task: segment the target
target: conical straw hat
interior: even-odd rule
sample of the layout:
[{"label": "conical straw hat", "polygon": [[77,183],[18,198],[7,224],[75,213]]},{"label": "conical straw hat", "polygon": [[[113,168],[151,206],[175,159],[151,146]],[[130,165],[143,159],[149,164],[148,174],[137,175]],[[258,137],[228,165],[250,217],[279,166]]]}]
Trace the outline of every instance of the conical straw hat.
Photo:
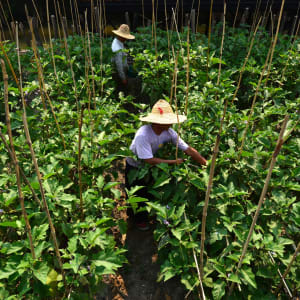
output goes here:
[{"label": "conical straw hat", "polygon": [[173,111],[170,105],[167,101],[163,100],[158,100],[153,107],[151,113],[144,117],[142,117],[138,118],[142,121],[158,124],[173,124],[180,123],[184,122],[187,118],[183,115],[179,115],[177,116]]},{"label": "conical straw hat", "polygon": [[135,36],[131,35],[130,32],[129,26],[127,24],[123,24],[117,29],[119,30],[112,30],[113,33],[118,36],[122,37],[126,39],[135,39]]}]

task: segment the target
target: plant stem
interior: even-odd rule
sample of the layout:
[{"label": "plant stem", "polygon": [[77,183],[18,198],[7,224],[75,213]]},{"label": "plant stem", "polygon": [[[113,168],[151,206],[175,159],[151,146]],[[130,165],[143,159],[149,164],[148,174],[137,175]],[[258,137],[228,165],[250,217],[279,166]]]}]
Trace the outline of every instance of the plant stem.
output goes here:
[{"label": "plant stem", "polygon": [[[272,158],[267,176],[265,182],[258,204],[248,235],[243,247],[242,253],[235,273],[237,275],[242,265],[245,256],[247,251],[247,249],[251,239],[253,231],[257,221],[261,207],[265,198],[265,197],[271,177],[274,166],[278,155],[284,142],[283,137],[289,117],[290,116],[286,115],[283,122],[281,126],[281,130],[278,138],[276,146],[273,153]],[[235,284],[233,281],[232,283],[229,290],[229,296],[230,296],[234,288]]]},{"label": "plant stem", "polygon": [[20,171],[16,154],[13,141],[11,126],[10,118],[10,114],[8,100],[8,74],[7,74],[4,61],[1,58],[1,64],[4,83],[4,97],[5,105],[6,121],[7,129],[9,137],[10,145],[13,158],[14,166],[15,164],[16,177],[18,192],[19,199],[22,211],[23,217],[25,221],[30,247],[32,258],[35,259],[35,254],[32,237],[31,228],[26,210],[25,208],[23,192],[22,191],[21,184]]},{"label": "plant stem", "polygon": [[27,119],[26,110],[25,100],[22,87],[22,75],[20,58],[20,54],[18,34],[18,27],[16,27],[17,54],[18,58],[18,63],[20,78],[19,83],[20,81],[20,90],[22,102],[23,109],[23,113],[22,118],[26,137],[27,143],[30,149],[30,151],[37,176],[39,184],[41,194],[44,207],[48,220],[53,241],[56,254],[61,271],[65,287],[67,289],[66,279],[65,278],[65,274],[60,254],[57,240],[55,230],[50,214],[46,200],[44,190],[42,183],[42,177],[39,168],[38,164],[33,147],[29,131]]}]

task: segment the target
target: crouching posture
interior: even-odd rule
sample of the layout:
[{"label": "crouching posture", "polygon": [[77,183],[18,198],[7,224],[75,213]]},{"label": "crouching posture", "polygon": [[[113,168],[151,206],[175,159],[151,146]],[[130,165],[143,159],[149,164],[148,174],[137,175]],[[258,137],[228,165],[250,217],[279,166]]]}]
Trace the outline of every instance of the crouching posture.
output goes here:
[{"label": "crouching posture", "polygon": [[[173,159],[166,159],[155,156],[156,152],[166,143],[171,142],[176,146],[178,142],[178,148],[191,157],[198,163],[202,165],[206,165],[206,159],[200,155],[198,151],[190,146],[181,139],[176,132],[176,131],[171,128],[172,124],[181,123],[186,120],[186,116],[182,115],[175,115],[168,101],[162,100],[158,100],[152,108],[152,112],[145,117],[140,117],[140,120],[150,123],[139,128],[131,144],[130,149],[135,155],[137,159],[129,158],[126,159],[126,187],[129,188],[136,185],[146,185],[139,180],[134,181],[133,183],[129,184],[128,179],[128,175],[131,169],[139,167],[143,162],[153,165],[161,163],[174,164],[180,164],[184,162],[183,158]],[[134,220],[138,228],[142,230],[146,230],[149,228],[148,223],[148,214],[144,211],[139,213],[134,216]],[[147,194],[145,189],[139,190],[139,196],[143,197]],[[140,206],[145,206],[145,203],[140,203]]]}]

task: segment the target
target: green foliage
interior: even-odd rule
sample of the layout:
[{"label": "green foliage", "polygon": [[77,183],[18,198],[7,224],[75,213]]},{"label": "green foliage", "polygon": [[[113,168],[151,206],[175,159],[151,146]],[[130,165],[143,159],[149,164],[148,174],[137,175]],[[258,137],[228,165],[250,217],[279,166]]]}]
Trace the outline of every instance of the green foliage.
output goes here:
[{"label": "green foliage", "polygon": [[[67,57],[62,41],[54,41],[54,57],[57,71],[55,75],[50,52],[46,49],[39,49],[46,87],[66,143],[64,147],[48,102],[44,110],[37,76],[37,70],[32,49],[21,56],[24,90],[27,103],[27,114],[31,137],[43,178],[46,199],[55,226],[67,282],[64,286],[45,214],[35,201],[28,186],[24,182],[22,188],[33,237],[36,259],[31,258],[29,243],[18,197],[14,168],[3,144],[0,146],[0,299],[60,299],[68,292],[71,299],[90,299],[103,285],[103,276],[113,273],[126,262],[125,249],[117,244],[111,232],[112,227],[118,226],[121,233],[126,233],[126,223],[114,219],[115,200],[121,196],[117,188],[117,171],[108,172],[114,165],[114,161],[130,154],[128,147],[137,128],[141,125],[137,115],[150,108],[141,103],[133,103],[131,96],[116,98],[110,62],[110,39],[104,40],[102,59],[99,50],[99,36],[95,35],[91,42],[91,53],[93,64],[93,75],[89,63],[86,41],[77,36],[67,38],[71,61]],[[209,61],[207,58],[207,37],[200,35],[192,36],[190,40],[188,119],[180,129],[181,136],[205,157],[210,158],[219,127],[225,101],[229,101],[216,167],[207,219],[205,249],[205,265],[203,283],[207,297],[211,299],[221,299],[227,295],[229,285],[233,282],[238,283],[241,289],[236,289],[232,299],[275,299],[273,292],[280,282],[277,269],[284,273],[294,251],[293,244],[299,241],[299,159],[300,145],[299,138],[293,133],[281,150],[259,218],[240,272],[234,274],[266,176],[279,131],[279,126],[285,114],[290,114],[289,131],[299,119],[299,90],[300,54],[296,47],[291,48],[288,37],[280,36],[275,52],[267,86],[260,88],[241,158],[237,160],[238,152],[257,84],[270,44],[270,37],[263,31],[257,37],[236,98],[231,104],[250,38],[247,29],[227,29],[222,60],[219,59],[221,38],[217,33],[212,36]],[[154,233],[158,246],[161,269],[159,280],[167,280],[177,275],[188,290],[196,290],[199,284],[193,252],[199,257],[201,234],[201,220],[210,167],[202,168],[189,159],[184,165],[170,167],[164,164],[153,167],[146,167],[130,174],[131,179],[146,177],[152,198],[147,202],[149,211],[157,217],[157,227]],[[157,56],[155,50],[150,28],[140,28],[136,41],[130,42],[130,53],[135,59],[134,68],[142,79],[144,92],[148,94],[152,102],[170,95],[175,59],[169,50],[165,31],[157,30]],[[39,183],[33,168],[30,154],[23,130],[20,93],[7,64],[9,76],[9,97],[14,144],[19,161],[34,190],[40,199]],[[185,104],[187,59],[186,31],[180,33],[170,32],[170,44],[178,56],[177,89],[176,97],[179,111],[184,111]],[[81,148],[81,160],[84,219],[81,218],[78,167],[78,122],[77,101],[84,107]],[[296,293],[300,280],[298,259],[287,277],[288,285]],[[16,72],[18,68],[14,43],[6,43],[4,47]],[[146,199],[134,196],[137,188],[128,191],[128,204],[137,209],[137,203]],[[0,126],[8,141],[3,101],[0,103]],[[165,146],[158,155],[175,159],[175,151]],[[139,113],[132,113],[125,109],[130,103]],[[3,78],[0,76],[0,98],[3,99]],[[76,89],[73,85],[70,63],[74,69]],[[222,66],[219,86],[217,84],[219,62]],[[270,261],[269,252],[274,256],[276,266]]]}]

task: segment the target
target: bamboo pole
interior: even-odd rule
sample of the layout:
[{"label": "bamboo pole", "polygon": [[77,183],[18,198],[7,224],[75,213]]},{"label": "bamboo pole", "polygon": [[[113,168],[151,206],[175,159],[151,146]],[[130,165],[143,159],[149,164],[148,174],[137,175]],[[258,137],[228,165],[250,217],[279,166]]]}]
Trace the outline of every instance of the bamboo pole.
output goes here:
[{"label": "bamboo pole", "polygon": [[52,41],[50,25],[49,10],[49,5],[48,1],[50,0],[46,0],[46,4],[47,20],[48,28],[49,42],[51,54],[53,67],[55,76],[56,78],[57,83],[59,82],[57,73],[56,68],[55,60],[54,56],[53,45]]},{"label": "bamboo pole", "polygon": [[198,1],[197,16],[195,28],[195,32],[197,32],[197,28],[199,21],[200,7],[200,0],[198,0]]},{"label": "bamboo pole", "polygon": [[8,21],[6,15],[2,4],[0,0],[1,11],[2,9],[2,14],[6,23],[12,42],[14,39],[14,35],[13,35],[11,26]]},{"label": "bamboo pole", "polygon": [[[197,259],[194,247],[192,249],[194,261],[195,261],[196,268],[199,281],[200,287],[200,292],[201,298],[202,300],[206,300],[205,291],[204,293],[203,285],[201,277],[201,275]],[[193,242],[193,239],[190,232],[188,232],[189,236],[191,242]],[[187,221],[186,213],[184,212],[185,221]]]},{"label": "bamboo pole", "polygon": [[240,4],[240,0],[238,0],[238,2],[235,15],[233,24],[233,28],[235,28],[237,17],[239,9]]},{"label": "bamboo pole", "polygon": [[[48,94],[45,84],[43,73],[43,69],[41,63],[39,59],[38,51],[35,38],[33,32],[32,23],[30,23],[30,30],[32,31],[33,37],[32,42],[32,46],[34,53],[35,59],[37,66],[38,74],[38,78],[40,85],[41,92],[41,96],[45,95],[47,99],[50,106],[53,117],[55,121],[56,126],[62,141],[64,149],[66,150],[66,147],[65,140],[55,113],[54,108],[52,104],[52,102]],[[46,109],[45,103],[44,105],[45,109]]]},{"label": "bamboo pole", "polygon": [[251,107],[246,124],[245,130],[244,130],[242,138],[241,145],[239,149],[238,159],[239,161],[243,150],[247,132],[250,125],[250,121],[253,113],[256,101],[258,94],[263,78],[265,71],[267,67],[271,51],[272,47],[270,47],[270,48],[267,55],[264,66],[259,79],[256,89],[253,99]]},{"label": "bamboo pole", "polygon": [[[292,299],[292,295],[290,290],[284,278],[283,277],[281,272],[279,268],[278,267],[277,271],[281,279],[282,284],[283,283],[286,290],[290,298],[291,299]],[[269,257],[270,255],[271,262],[275,265],[276,263],[272,255],[271,251],[268,251]]]},{"label": "bamboo pole", "polygon": [[18,192],[19,199],[22,211],[23,219],[24,217],[27,232],[29,241],[32,258],[35,259],[35,252],[33,244],[31,229],[27,213],[25,208],[23,192],[22,191],[21,184],[20,171],[16,154],[13,141],[11,125],[10,118],[10,114],[8,100],[8,74],[7,74],[4,61],[1,58],[1,65],[3,77],[4,85],[4,100],[5,104],[6,122],[10,145],[13,158],[14,166],[15,164],[16,177]]},{"label": "bamboo pole", "polygon": [[145,29],[145,23],[144,18],[145,20],[144,13],[144,0],[142,0],[142,14],[143,26]]},{"label": "bamboo pole", "polygon": [[168,46],[168,50],[169,62],[170,60],[170,39],[168,25],[168,18],[166,4],[166,0],[164,0],[164,10],[165,14],[166,30],[167,36]]},{"label": "bamboo pole", "polygon": [[[244,244],[242,252],[235,274],[237,275],[242,265],[245,256],[247,251],[248,246],[250,242],[259,214],[262,205],[264,201],[273,170],[278,155],[284,142],[283,137],[289,117],[290,116],[286,115],[282,124],[280,134],[279,134],[276,146],[272,155],[272,158],[267,176],[265,182],[258,204],[252,223],[246,240]],[[233,281],[229,289],[229,296],[230,296],[234,288],[235,284]]]},{"label": "bamboo pole", "polygon": [[212,16],[213,4],[213,0],[209,0],[211,1],[210,9],[209,22],[208,39],[207,54],[207,63],[206,67],[207,71],[207,82],[208,80],[209,66],[210,50],[211,31]]},{"label": "bamboo pole", "polygon": [[188,22],[187,40],[187,62],[186,67],[187,65],[186,74],[186,91],[185,108],[185,115],[187,116],[188,103],[189,89],[189,71],[190,53],[190,44],[189,40],[190,32],[190,23]]},{"label": "bamboo pole", "polygon": [[288,274],[294,261],[295,261],[299,251],[300,251],[300,242],[299,242],[295,251],[287,268],[286,269],[286,270],[282,276],[282,280],[280,284],[275,291],[275,294],[278,294],[279,290],[281,289],[282,285],[284,282],[284,280]]},{"label": "bamboo pole", "polygon": [[[58,36],[60,40],[61,38],[61,34],[59,22],[58,6],[58,3],[56,3],[56,0],[53,0],[54,4],[55,12],[56,24],[58,32]],[[77,2],[76,0],[75,3]]]},{"label": "bamboo pole", "polygon": [[65,278],[65,274],[59,250],[59,248],[56,236],[55,228],[52,221],[51,217],[46,200],[44,190],[42,183],[42,177],[39,168],[35,153],[33,148],[27,120],[26,108],[22,85],[22,75],[20,57],[19,41],[18,34],[18,26],[16,29],[17,55],[18,57],[18,63],[20,79],[20,90],[22,102],[23,110],[22,118],[26,137],[27,143],[30,149],[32,160],[34,165],[38,180],[41,194],[44,207],[48,220],[53,241],[56,254],[61,271],[65,288],[67,289],[66,279]]},{"label": "bamboo pole", "polygon": [[222,59],[223,49],[225,33],[226,19],[226,1],[224,1],[223,16],[223,22],[222,37],[220,51],[220,61],[218,71],[217,86],[219,86],[221,71],[222,62],[221,64]]},{"label": "bamboo pole", "polygon": [[234,94],[232,99],[231,104],[231,106],[233,102],[237,95],[238,91],[239,90],[242,78],[245,68],[251,53],[255,39],[257,31],[259,27],[259,25],[261,21],[261,19],[260,19],[252,36],[252,37],[248,51],[248,52],[244,61],[243,65],[239,74],[239,77],[237,87]]},{"label": "bamboo pole", "polygon": [[22,176],[24,181],[29,188],[33,196],[35,201],[36,201],[40,208],[42,208],[42,205],[33,188],[31,184],[27,178],[25,174],[18,161],[19,160],[15,161],[14,158],[14,156],[12,151],[7,143],[3,134],[0,127],[0,136],[2,141],[8,152],[11,159],[14,163],[15,164],[17,164],[19,168],[21,176]]},{"label": "bamboo pole", "polygon": [[36,4],[35,5],[35,0],[32,0],[33,5],[37,15],[37,17],[39,21],[41,28],[41,30],[43,38],[44,44],[46,44],[46,40],[43,28],[43,26],[38,10]]},{"label": "bamboo pole", "polygon": [[69,0],[69,4],[71,13],[71,17],[72,23],[73,28],[75,28],[74,16],[73,9],[72,0]]},{"label": "bamboo pole", "polygon": [[[65,34],[65,32],[63,29],[63,37],[65,49],[71,72],[73,84],[75,97],[77,110],[78,116],[79,114],[79,104],[77,88],[75,79],[75,75],[73,69],[73,64],[71,59],[69,50],[67,40],[67,38]],[[61,11],[59,6],[58,4],[58,9],[59,15],[62,21]]]},{"label": "bamboo pole", "polygon": [[81,149],[82,133],[83,115],[84,109],[82,105],[81,110],[80,118],[78,121],[79,138],[78,141],[78,173],[79,187],[80,201],[81,219],[83,222],[84,218],[84,209],[83,205],[82,188],[82,178],[81,159]]},{"label": "bamboo pole", "polygon": [[267,84],[270,73],[274,52],[278,37],[279,30],[282,16],[284,4],[285,4],[285,0],[282,0],[280,12],[276,30],[275,37],[273,42],[273,46],[271,52],[270,58],[270,62],[268,67],[267,74],[264,87],[265,86],[267,85]]}]

